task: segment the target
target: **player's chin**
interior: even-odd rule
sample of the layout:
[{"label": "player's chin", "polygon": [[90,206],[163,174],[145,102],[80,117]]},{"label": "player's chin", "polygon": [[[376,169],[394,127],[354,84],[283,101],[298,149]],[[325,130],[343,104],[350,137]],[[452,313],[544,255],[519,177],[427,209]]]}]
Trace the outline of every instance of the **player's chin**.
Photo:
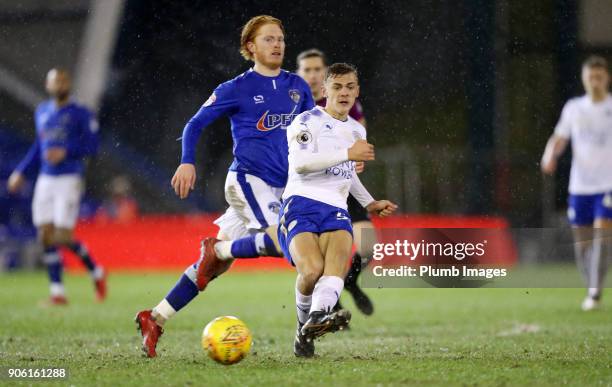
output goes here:
[{"label": "player's chin", "polygon": [[339,113],[344,114],[348,114],[351,108],[351,104],[347,103],[339,102],[336,105],[336,109],[338,112]]},{"label": "player's chin", "polygon": [[282,66],[283,60],[284,59],[282,55],[275,55],[273,54],[268,56],[266,65],[269,67],[278,67]]}]

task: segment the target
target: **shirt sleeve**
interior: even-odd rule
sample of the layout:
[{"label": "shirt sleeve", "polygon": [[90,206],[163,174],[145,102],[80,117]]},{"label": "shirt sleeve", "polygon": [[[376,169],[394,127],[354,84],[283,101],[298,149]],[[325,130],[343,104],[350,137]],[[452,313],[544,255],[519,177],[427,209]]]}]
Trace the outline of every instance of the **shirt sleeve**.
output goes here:
[{"label": "shirt sleeve", "polygon": [[209,125],[219,117],[233,114],[238,108],[238,101],[235,90],[235,86],[233,82],[227,82],[218,86],[207,100],[193,117],[188,121],[183,130],[182,141],[182,152],[181,163],[195,163],[195,149],[198,141],[205,127]]},{"label": "shirt sleeve", "polygon": [[309,115],[307,114],[296,118],[288,128],[287,133],[289,148],[289,162],[297,174],[305,174],[324,170],[327,168],[348,160],[348,149],[342,149],[333,151],[319,152],[318,141],[319,128],[309,119]]},{"label": "shirt sleeve", "polygon": [[361,182],[357,174],[358,173],[352,173],[352,180],[349,192],[361,205],[365,208],[370,204],[375,201],[375,200],[365,187]]},{"label": "shirt sleeve", "polygon": [[29,172],[34,166],[39,165],[40,153],[40,144],[39,140],[37,136],[34,142],[31,146],[24,158],[20,162],[15,169],[15,173],[16,172],[24,174]]},{"label": "shirt sleeve", "polygon": [[563,108],[560,118],[554,130],[554,134],[565,139],[569,139],[571,135],[572,117],[573,112],[571,101],[568,101]]},{"label": "shirt sleeve", "polygon": [[80,119],[78,136],[68,143],[67,150],[67,157],[78,159],[83,157],[92,156],[97,153],[99,142],[98,134],[99,126],[94,114],[85,109]]}]

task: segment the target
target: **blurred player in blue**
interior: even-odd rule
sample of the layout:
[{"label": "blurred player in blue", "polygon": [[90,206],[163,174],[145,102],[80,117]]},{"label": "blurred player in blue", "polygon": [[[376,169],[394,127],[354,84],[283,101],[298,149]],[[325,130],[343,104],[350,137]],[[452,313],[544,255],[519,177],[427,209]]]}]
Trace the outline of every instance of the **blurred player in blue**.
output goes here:
[{"label": "blurred player in blue", "polygon": [[398,206],[387,200],[375,200],[364,187],[356,173],[356,162],[374,160],[374,147],[366,141],[366,131],[362,125],[348,115],[359,94],[357,70],[351,65],[337,62],[327,69],[324,84],[326,100],[325,108],[318,106],[297,116],[287,131],[289,151],[289,173],[288,182],[282,197],[283,203],[280,214],[279,240],[285,256],[296,268],[298,273],[295,290],[298,326],[294,344],[294,354],[299,357],[314,357],[314,339],[323,335],[347,327],[351,314],[346,310],[334,310],[344,286],[344,278],[353,243],[351,218],[347,210],[347,200],[349,193],[369,212],[374,212],[386,217],[396,210]]},{"label": "blurred player in blue", "polygon": [[[350,193],[348,199],[348,209],[352,222],[355,252],[351,260],[350,267],[345,277],[344,287],[351,295],[356,305],[361,312],[367,315],[371,315],[374,309],[371,300],[363,290],[359,287],[358,280],[363,268],[367,266],[373,256],[373,246],[377,242],[373,224],[368,213]],[[297,57],[297,72],[309,85],[316,105],[325,107],[327,99],[324,94],[323,84],[327,66],[327,61],[324,53],[317,49],[310,49],[300,53]],[[365,127],[366,121],[361,104],[357,98],[348,115]],[[365,162],[356,162],[356,173],[362,173],[365,167]],[[335,308],[343,309],[339,301]]]},{"label": "blurred player in blue", "polygon": [[25,181],[26,171],[40,167],[34,191],[32,206],[33,221],[38,230],[38,234],[44,248],[43,260],[47,266],[50,283],[50,305],[61,305],[67,303],[62,277],[63,266],[58,247],[65,247],[73,251],[87,268],[94,282],[97,300],[102,301],[106,295],[106,280],[103,268],[95,263],[84,244],[74,238],[73,232],[78,215],[83,188],[84,158],[95,154],[98,146],[97,132],[98,125],[93,114],[85,107],[78,104],[70,98],[71,80],[67,71],[55,68],[48,72],[46,79],[46,89],[51,98],[38,106],[35,113],[36,138],[28,153],[8,179],[8,192],[14,193],[21,189]]},{"label": "blurred player in blue", "polygon": [[598,56],[591,56],[582,65],[582,80],[586,95],[570,99],[565,105],[553,134],[549,139],[542,157],[541,168],[543,173],[552,175],[556,171],[558,159],[571,141],[572,161],[569,186],[568,217],[571,224],[574,237],[575,258],[587,284],[588,292],[582,303],[582,310],[589,311],[599,308],[602,296],[608,264],[612,258],[612,97],[609,92],[610,78],[607,60]]},{"label": "blurred player in blue", "polygon": [[196,179],[195,150],[199,138],[204,128],[220,117],[229,117],[232,131],[234,160],[229,169],[225,185],[225,196],[230,208],[215,222],[220,228],[217,238],[205,238],[202,243],[200,260],[188,268],[173,288],[160,303],[151,310],[143,310],[137,314],[136,319],[143,338],[143,350],[148,357],[156,357],[156,348],[164,323],[204,290],[210,281],[227,270],[235,258],[251,258],[261,256],[282,256],[276,233],[281,195],[287,182],[288,154],[286,130],[296,115],[312,108],[314,104],[309,87],[299,76],[281,69],[285,51],[284,30],[281,20],[261,14],[249,20],[242,29],[240,51],[243,57],[254,62],[253,67],[235,78],[219,85],[183,130],[181,163],[171,181],[176,194],[185,199],[194,188]]}]

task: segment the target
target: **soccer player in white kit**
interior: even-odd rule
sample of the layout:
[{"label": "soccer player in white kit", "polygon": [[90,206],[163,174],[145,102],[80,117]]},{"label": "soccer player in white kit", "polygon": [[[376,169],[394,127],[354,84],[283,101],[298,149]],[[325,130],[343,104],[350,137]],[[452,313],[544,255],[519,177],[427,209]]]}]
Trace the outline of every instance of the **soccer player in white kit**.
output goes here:
[{"label": "soccer player in white kit", "polygon": [[354,162],[374,160],[374,147],[366,141],[365,127],[347,115],[359,94],[357,70],[352,66],[344,63],[335,63],[328,68],[325,80],[327,102],[324,108],[318,106],[297,116],[288,128],[287,137],[289,148],[289,179],[283,195],[283,203],[280,214],[279,241],[285,256],[297,269],[296,300],[298,327],[294,345],[294,355],[301,357],[314,357],[314,338],[347,327],[351,315],[347,310],[332,311],[344,286],[344,277],[353,244],[351,219],[346,207],[349,191],[368,212],[376,212],[381,216],[387,216],[396,210],[396,205],[386,200],[375,201],[358,179]]},{"label": "soccer player in white kit", "polygon": [[552,175],[556,171],[557,161],[571,140],[572,148],[572,162],[569,189],[568,218],[573,227],[576,262],[586,281],[588,293],[582,304],[582,309],[586,311],[599,308],[608,262],[612,253],[612,98],[609,92],[610,77],[606,59],[593,55],[582,64],[582,80],[586,94],[569,100],[565,105],[558,123],[546,146],[542,159],[541,168],[544,173]]}]

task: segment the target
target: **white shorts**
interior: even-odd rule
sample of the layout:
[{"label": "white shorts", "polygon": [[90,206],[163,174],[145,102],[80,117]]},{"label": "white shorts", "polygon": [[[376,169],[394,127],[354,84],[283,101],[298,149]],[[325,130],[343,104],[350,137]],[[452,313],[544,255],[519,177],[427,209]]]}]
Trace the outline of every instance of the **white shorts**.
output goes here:
[{"label": "white shorts", "polygon": [[38,178],[35,186],[32,207],[33,224],[38,227],[47,224],[52,224],[56,227],[70,229],[74,228],[79,212],[81,198],[83,191],[83,183],[80,175],[76,174],[69,174],[56,176],[41,174]]},{"label": "white shorts", "polygon": [[270,226],[278,224],[278,214],[280,210],[280,199],[284,188],[272,187],[258,177],[240,172],[229,171],[225,184],[225,197],[229,207],[223,215],[213,222],[220,227],[220,232],[232,240],[247,236],[256,231],[262,231]]}]

